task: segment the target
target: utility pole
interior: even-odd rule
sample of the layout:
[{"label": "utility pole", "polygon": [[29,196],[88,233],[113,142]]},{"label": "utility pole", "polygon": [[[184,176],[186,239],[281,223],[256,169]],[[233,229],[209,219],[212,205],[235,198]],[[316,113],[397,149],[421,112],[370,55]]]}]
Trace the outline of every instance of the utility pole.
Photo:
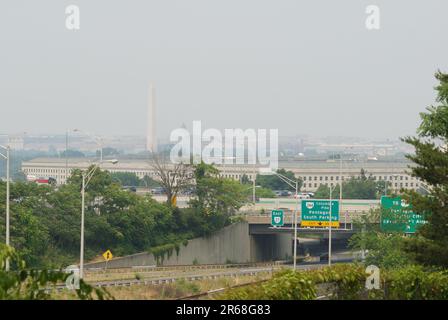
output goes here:
[{"label": "utility pole", "polygon": [[[82,172],[82,183],[81,196],[82,200],[81,217],[81,225],[80,246],[80,261],[79,276],[81,280],[83,278],[84,262],[84,237],[85,215],[85,190],[94,174],[98,168],[101,163],[100,161],[99,165],[95,164],[88,172]],[[118,160],[114,159],[106,161],[114,164],[118,163]]]},{"label": "utility pole", "polygon": [[[299,202],[298,195],[298,180],[294,180],[284,175],[280,174],[277,172],[273,172],[272,170],[266,171],[261,171],[261,168],[260,170],[260,174],[265,175],[275,175],[287,184],[292,188],[295,188],[296,207],[295,210],[293,217],[294,221],[292,224],[294,225],[294,247],[293,252],[294,250],[293,265],[294,271],[296,270],[297,250],[297,224],[298,202]],[[279,206],[279,204],[277,204],[277,209]]]},{"label": "utility pole", "polygon": [[332,250],[331,252],[332,246],[332,188],[330,183],[330,199],[329,203],[330,207],[329,208],[329,242],[328,253],[328,266],[331,266],[331,260]]},{"label": "utility pole", "polygon": [[297,222],[298,204],[299,200],[298,199],[298,181],[296,181],[295,184],[295,192],[296,202],[296,206],[294,214],[294,259],[293,264],[294,272],[296,269],[297,249]]},{"label": "utility pole", "polygon": [[[6,246],[10,246],[10,146],[8,145],[6,146],[0,146],[2,148],[6,151],[6,155],[0,154],[6,161],[6,215]],[[5,268],[6,271],[9,271],[10,267],[9,263],[9,259],[6,259]]]},{"label": "utility pole", "polygon": [[81,240],[80,247],[80,271],[79,275],[81,280],[83,278],[84,260],[84,238],[85,210],[85,190],[86,180],[86,176],[83,172],[82,177],[82,188],[81,192],[82,198],[81,222],[81,237],[80,242]]}]

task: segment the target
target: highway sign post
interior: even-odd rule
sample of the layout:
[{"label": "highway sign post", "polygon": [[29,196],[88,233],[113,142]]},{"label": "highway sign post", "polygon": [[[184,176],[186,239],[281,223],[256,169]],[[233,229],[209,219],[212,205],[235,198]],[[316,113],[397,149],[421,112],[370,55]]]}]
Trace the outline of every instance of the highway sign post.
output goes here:
[{"label": "highway sign post", "polygon": [[108,250],[102,254],[104,259],[105,259],[106,263],[105,264],[105,270],[107,270],[107,265],[109,260],[112,260],[113,256],[112,252],[109,250]]},{"label": "highway sign post", "polygon": [[284,224],[284,214],[283,210],[272,210],[271,215],[271,223],[273,227],[282,227]]},{"label": "highway sign post", "polygon": [[415,213],[412,209],[412,205],[408,203],[399,197],[394,198],[383,196],[381,199],[381,213],[380,226],[382,231],[389,232],[415,233],[418,228],[422,225],[426,223],[422,215]]},{"label": "highway sign post", "polygon": [[[330,200],[302,200],[302,212],[301,227],[330,227]],[[331,227],[339,228],[339,201],[335,200],[331,200]]]},{"label": "highway sign post", "polygon": [[112,259],[113,257],[113,255],[110,250],[107,250],[107,251],[103,253],[103,256],[106,261],[108,261]]}]

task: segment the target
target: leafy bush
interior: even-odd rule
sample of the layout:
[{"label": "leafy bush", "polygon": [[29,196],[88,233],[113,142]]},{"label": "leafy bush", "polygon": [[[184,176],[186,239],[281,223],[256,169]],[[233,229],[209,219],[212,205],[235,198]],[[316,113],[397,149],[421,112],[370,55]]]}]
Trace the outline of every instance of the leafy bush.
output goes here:
[{"label": "leafy bush", "polygon": [[389,272],[386,276],[386,286],[385,295],[387,299],[412,300],[448,300],[448,275],[446,271],[425,272],[422,266],[410,266],[405,268]]},{"label": "leafy bush", "polygon": [[284,270],[274,275],[272,279],[266,282],[242,288],[232,289],[224,293],[220,298],[228,300],[310,300],[316,298],[316,290],[313,282],[310,276],[303,272],[295,272],[291,270]]},{"label": "leafy bush", "polygon": [[[0,300],[47,300],[53,298],[51,294],[52,290],[58,284],[63,284],[69,275],[61,271],[35,270],[27,270],[24,262],[16,252],[10,247],[0,244]],[[76,294],[79,299],[87,300],[100,299],[98,300],[112,299],[112,296],[104,289],[100,289],[94,288],[80,280],[80,288],[76,290]],[[11,268],[10,271],[6,271],[6,261],[9,260]]]},{"label": "leafy bush", "polygon": [[[448,273],[444,271],[436,271],[426,270],[419,266],[410,266],[390,271],[381,272],[381,289],[369,291],[365,289],[366,274],[363,266],[355,264],[342,264],[317,270],[305,271],[298,271],[286,270],[276,273],[273,278],[265,282],[234,289],[229,289],[218,297],[219,299],[240,300],[264,300],[268,299],[283,300],[306,300],[315,299],[318,294],[326,294],[333,299],[347,300],[368,299],[391,299],[410,300],[421,299],[444,300],[448,299]],[[323,288],[326,292],[320,292]]]}]

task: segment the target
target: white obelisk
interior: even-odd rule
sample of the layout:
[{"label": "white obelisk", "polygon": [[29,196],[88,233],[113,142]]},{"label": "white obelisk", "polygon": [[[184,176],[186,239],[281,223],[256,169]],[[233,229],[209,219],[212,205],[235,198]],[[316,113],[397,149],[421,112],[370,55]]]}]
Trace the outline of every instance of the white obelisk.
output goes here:
[{"label": "white obelisk", "polygon": [[146,147],[147,151],[154,152],[152,153],[157,153],[157,145],[156,122],[156,110],[155,93],[155,89],[152,81],[149,86],[148,107],[147,136]]}]

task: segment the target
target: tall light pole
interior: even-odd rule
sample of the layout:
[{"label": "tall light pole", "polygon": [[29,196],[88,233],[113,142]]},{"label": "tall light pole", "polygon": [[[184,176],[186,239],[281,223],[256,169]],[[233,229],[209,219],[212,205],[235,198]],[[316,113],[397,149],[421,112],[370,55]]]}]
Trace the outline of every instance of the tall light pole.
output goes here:
[{"label": "tall light pole", "polygon": [[294,240],[293,257],[293,267],[294,271],[296,270],[297,250],[297,225],[298,203],[299,202],[298,195],[298,180],[294,180],[287,177],[271,170],[270,169],[265,171],[260,168],[260,174],[265,175],[275,175],[291,187],[295,189],[296,206],[295,208],[293,217],[294,221]]},{"label": "tall light pole", "polygon": [[[0,148],[6,150],[6,155],[0,154],[6,161],[6,245],[10,247],[10,146],[1,146],[0,144]],[[5,271],[9,271],[10,267],[9,266],[9,259],[6,260]]]},{"label": "tall light pole", "polygon": [[331,266],[332,250],[332,191],[335,189],[336,185],[336,184],[332,187],[330,183],[329,190],[329,214],[329,233],[328,252],[328,266]]},{"label": "tall light pole", "polygon": [[255,207],[256,204],[256,178],[257,174],[256,176],[255,166],[255,162],[254,161],[253,170],[253,176],[252,180],[253,184],[253,203]]},{"label": "tall light pole", "polygon": [[[83,278],[84,260],[84,237],[85,215],[85,190],[94,174],[99,166],[102,162],[98,164],[94,164],[92,168],[88,171],[82,173],[82,184],[81,195],[82,199],[81,218],[80,252],[80,268],[79,275],[81,280]],[[118,163],[118,160],[110,160],[106,161],[114,164]]]}]

